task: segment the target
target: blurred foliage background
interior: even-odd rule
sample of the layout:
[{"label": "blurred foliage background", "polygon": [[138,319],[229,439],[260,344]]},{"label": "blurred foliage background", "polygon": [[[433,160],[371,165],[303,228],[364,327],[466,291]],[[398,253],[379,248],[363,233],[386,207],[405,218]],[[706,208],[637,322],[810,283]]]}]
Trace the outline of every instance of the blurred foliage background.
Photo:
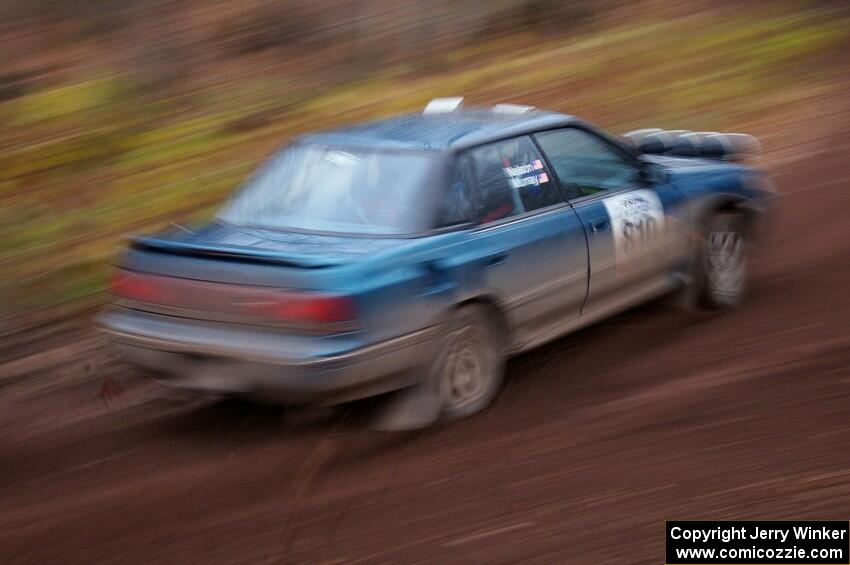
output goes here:
[{"label": "blurred foliage background", "polygon": [[516,102],[577,114],[615,132],[640,127],[746,131],[761,136],[769,157],[818,134],[806,128],[807,119],[845,93],[850,18],[845,2],[711,2],[575,0],[344,0],[333,2],[298,0],[74,0],[6,0],[0,4],[0,268],[0,335],[81,311],[99,303],[110,264],[125,234],[158,229],[170,222],[190,223],[208,217],[261,159],[299,132],[420,108],[433,96],[465,95],[470,103]]}]

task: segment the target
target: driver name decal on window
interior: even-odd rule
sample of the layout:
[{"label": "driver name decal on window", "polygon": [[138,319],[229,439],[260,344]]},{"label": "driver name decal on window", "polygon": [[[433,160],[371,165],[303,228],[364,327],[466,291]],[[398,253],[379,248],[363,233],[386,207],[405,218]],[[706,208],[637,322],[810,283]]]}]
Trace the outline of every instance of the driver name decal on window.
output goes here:
[{"label": "driver name decal on window", "polygon": [[549,181],[548,175],[544,172],[538,173],[543,167],[542,160],[538,159],[531,162],[533,163],[514,166],[506,166],[502,169],[505,175],[508,179],[511,187],[517,189],[526,186],[536,186]]}]

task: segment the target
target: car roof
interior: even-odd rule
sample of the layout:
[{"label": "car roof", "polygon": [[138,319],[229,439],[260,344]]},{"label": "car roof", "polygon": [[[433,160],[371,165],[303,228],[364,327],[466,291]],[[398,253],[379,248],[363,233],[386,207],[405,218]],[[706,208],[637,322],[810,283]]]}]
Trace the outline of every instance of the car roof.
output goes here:
[{"label": "car roof", "polygon": [[386,149],[435,150],[449,151],[462,149],[496,140],[578,122],[574,117],[554,112],[532,110],[520,113],[501,111],[485,108],[464,108],[448,112],[407,114],[306,135],[300,139],[332,145],[343,146],[372,147]]}]

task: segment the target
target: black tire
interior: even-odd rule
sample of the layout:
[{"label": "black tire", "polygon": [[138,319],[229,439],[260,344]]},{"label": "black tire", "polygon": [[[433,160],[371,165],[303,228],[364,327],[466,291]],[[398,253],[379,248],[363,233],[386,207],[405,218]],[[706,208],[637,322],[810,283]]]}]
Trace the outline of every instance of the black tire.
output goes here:
[{"label": "black tire", "polygon": [[743,302],[748,288],[748,248],[746,219],[742,214],[735,212],[720,212],[711,216],[706,223],[695,258],[694,273],[694,294],[696,305],[709,309],[723,309],[735,307]]},{"label": "black tire", "polygon": [[470,416],[486,408],[496,396],[501,386],[505,370],[504,337],[495,314],[487,306],[479,304],[469,304],[457,310],[448,324],[446,334],[442,337],[432,369],[432,382],[440,403],[440,420],[451,421]]}]

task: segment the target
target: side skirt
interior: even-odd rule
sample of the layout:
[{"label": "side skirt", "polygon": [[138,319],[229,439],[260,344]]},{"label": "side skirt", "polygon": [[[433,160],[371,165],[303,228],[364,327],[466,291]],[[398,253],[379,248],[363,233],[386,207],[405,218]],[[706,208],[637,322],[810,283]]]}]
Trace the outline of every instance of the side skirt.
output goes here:
[{"label": "side skirt", "polygon": [[509,355],[515,355],[532,349],[619,313],[680,288],[683,282],[681,278],[668,274],[663,277],[655,280],[634,292],[591,311],[585,312],[577,318],[555,326],[524,343],[514,345],[509,352]]}]

